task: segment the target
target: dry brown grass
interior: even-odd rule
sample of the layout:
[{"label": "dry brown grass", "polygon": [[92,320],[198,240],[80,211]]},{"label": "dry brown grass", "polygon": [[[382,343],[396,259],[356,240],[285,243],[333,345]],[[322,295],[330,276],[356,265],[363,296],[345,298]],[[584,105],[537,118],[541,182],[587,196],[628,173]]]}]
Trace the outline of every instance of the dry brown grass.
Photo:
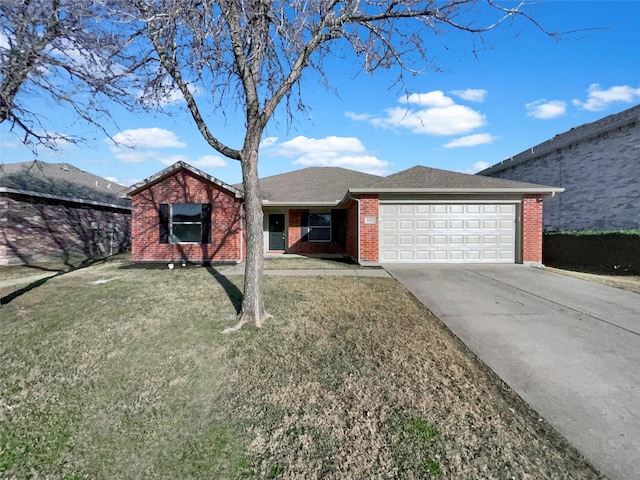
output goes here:
[{"label": "dry brown grass", "polygon": [[640,276],[636,275],[612,275],[591,270],[584,271],[580,269],[575,269],[556,267],[547,267],[548,270],[561,274],[606,285],[636,293],[640,293]]},{"label": "dry brown grass", "polygon": [[597,478],[597,474],[572,448],[471,354],[448,330],[393,279],[326,277],[265,277],[265,301],[273,317],[261,331],[251,327],[229,335],[220,334],[234,319],[243,277],[215,277],[213,269],[135,270],[111,262],[59,276],[11,301],[1,309],[4,339],[0,348],[0,477],[14,478],[361,478]]}]

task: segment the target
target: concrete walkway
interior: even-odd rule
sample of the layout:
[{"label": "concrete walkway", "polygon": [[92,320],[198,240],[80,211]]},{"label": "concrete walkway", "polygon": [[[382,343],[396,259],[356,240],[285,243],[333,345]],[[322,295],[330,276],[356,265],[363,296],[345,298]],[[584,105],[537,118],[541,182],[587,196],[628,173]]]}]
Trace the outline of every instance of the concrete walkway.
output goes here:
[{"label": "concrete walkway", "polygon": [[640,295],[622,290],[521,265],[386,265],[387,270],[404,285],[527,402],[562,434],[609,479],[640,479]]},{"label": "concrete walkway", "polygon": [[[343,269],[301,269],[279,270],[271,270],[267,269],[263,270],[263,275],[270,276],[330,276],[353,277],[392,277],[387,271],[381,268],[345,268]],[[219,269],[220,273],[226,275],[244,275],[244,262],[231,267]]]}]

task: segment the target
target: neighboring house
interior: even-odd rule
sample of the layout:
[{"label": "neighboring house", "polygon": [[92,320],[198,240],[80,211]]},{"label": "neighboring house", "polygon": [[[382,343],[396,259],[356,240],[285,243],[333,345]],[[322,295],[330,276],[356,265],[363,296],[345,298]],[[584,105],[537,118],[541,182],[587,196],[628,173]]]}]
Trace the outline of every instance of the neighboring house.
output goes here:
[{"label": "neighboring house", "polygon": [[31,265],[52,260],[72,261],[115,253],[129,246],[130,203],[128,199],[118,198],[117,194],[126,187],[91,174],[65,163],[56,164],[36,161],[0,165],[0,264],[24,264]]},{"label": "neighboring house", "polygon": [[640,225],[640,104],[622,112],[572,129],[478,173],[480,175],[513,180],[562,186],[566,192],[545,204],[544,229],[550,231],[639,229]]},{"label": "neighboring house", "polygon": [[[335,167],[310,168],[260,179],[264,216],[264,252],[282,252],[306,254],[341,254],[352,258],[364,266],[390,262],[434,263],[451,262],[491,262],[540,264],[542,259],[542,201],[563,189],[558,188],[458,173],[418,166],[384,178]],[[126,192],[132,201],[132,261],[240,262],[245,258],[243,194],[240,187],[228,185],[181,161],[132,187]]]}]

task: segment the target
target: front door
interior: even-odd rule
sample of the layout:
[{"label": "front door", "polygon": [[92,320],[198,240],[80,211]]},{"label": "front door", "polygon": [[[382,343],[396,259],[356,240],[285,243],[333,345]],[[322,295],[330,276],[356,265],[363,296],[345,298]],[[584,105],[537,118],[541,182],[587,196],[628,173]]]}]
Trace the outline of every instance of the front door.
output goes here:
[{"label": "front door", "polygon": [[269,214],[269,251],[285,251],[285,214]]}]

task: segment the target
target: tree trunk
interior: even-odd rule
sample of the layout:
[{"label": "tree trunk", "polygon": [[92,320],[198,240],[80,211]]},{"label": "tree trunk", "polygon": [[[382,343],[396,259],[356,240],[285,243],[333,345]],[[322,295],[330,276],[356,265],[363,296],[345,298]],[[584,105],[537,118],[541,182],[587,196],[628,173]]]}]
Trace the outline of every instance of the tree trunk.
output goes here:
[{"label": "tree trunk", "polygon": [[242,308],[238,323],[233,329],[237,329],[246,323],[254,323],[257,327],[261,327],[264,320],[271,316],[265,312],[262,303],[262,293],[261,284],[264,252],[263,233],[263,214],[258,179],[258,144],[251,148],[243,149],[241,162],[243,179],[246,226],[246,247],[245,278]]}]

